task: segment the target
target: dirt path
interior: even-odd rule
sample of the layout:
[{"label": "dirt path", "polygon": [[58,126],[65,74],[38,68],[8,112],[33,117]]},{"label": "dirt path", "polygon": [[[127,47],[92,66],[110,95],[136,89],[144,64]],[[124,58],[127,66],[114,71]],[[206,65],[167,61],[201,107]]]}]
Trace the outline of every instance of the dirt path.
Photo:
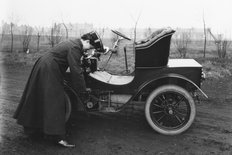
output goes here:
[{"label": "dirt path", "polygon": [[26,81],[29,75],[30,67],[15,67],[5,67],[5,72],[1,75],[0,110],[0,116],[1,126],[0,139],[1,145],[0,154],[18,154],[22,155],[53,154],[57,155],[66,154],[84,154],[88,155],[125,154],[137,155],[149,154],[178,154],[223,154],[228,155],[232,154],[232,77],[228,77],[220,80],[206,80],[202,88],[210,98],[206,99],[201,98],[202,102],[197,104],[197,113],[195,121],[189,130],[181,135],[173,136],[165,136],[157,133],[151,129],[144,118],[143,114],[135,116],[130,112],[127,116],[117,115],[91,115],[87,117],[84,115],[77,115],[73,118],[70,138],[76,143],[77,147],[73,149],[65,149],[55,146],[51,143],[40,140],[36,141],[29,138],[23,134],[21,126],[17,125],[12,117],[18,103]]}]

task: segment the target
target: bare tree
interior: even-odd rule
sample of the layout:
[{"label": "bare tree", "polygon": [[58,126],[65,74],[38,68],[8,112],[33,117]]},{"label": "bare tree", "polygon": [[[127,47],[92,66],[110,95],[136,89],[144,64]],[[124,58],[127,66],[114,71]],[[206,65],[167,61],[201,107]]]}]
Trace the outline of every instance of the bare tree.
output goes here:
[{"label": "bare tree", "polygon": [[71,23],[67,24],[64,22],[63,17],[62,15],[61,19],[62,17],[62,21],[61,25],[63,25],[65,29],[65,39],[67,40],[69,37],[69,32],[72,28],[72,24]]},{"label": "bare tree", "polygon": [[66,39],[70,38],[69,37],[69,33],[67,25],[63,22],[62,25],[64,26],[66,34]]},{"label": "bare tree", "polygon": [[27,25],[23,26],[24,28],[24,29],[22,33],[22,37],[23,51],[24,52],[26,53],[28,51],[30,42],[32,37],[33,28]]},{"label": "bare tree", "polygon": [[13,50],[14,38],[13,28],[14,26],[13,22],[10,23],[10,27],[11,41],[11,45],[10,52],[13,53]]},{"label": "bare tree", "polygon": [[134,34],[133,47],[133,51],[135,54],[135,45],[137,38],[137,26],[139,19],[141,15],[141,12],[140,12],[136,20],[131,16],[135,23],[134,30]]},{"label": "bare tree", "polygon": [[1,29],[2,27],[1,32],[1,43],[2,43],[7,32],[8,34],[9,32],[9,25],[6,23],[2,23]]},{"label": "bare tree", "polygon": [[48,41],[49,39],[49,45],[50,43],[51,47],[55,47],[53,46],[57,44],[61,41],[62,37],[61,32],[61,24],[59,24],[55,23],[51,28],[50,35],[47,35]]},{"label": "bare tree", "polygon": [[40,48],[40,39],[41,35],[39,31],[37,33],[37,50],[35,51],[39,52]]},{"label": "bare tree", "polygon": [[36,36],[37,40],[37,47],[36,51],[39,52],[40,50],[40,42],[41,36],[44,31],[44,28],[36,28],[37,34]]},{"label": "bare tree", "polygon": [[176,35],[175,34],[174,44],[176,47],[177,52],[179,53],[181,58],[185,58],[187,53],[188,47],[191,41],[191,31],[185,30],[187,31],[183,31]]},{"label": "bare tree", "polygon": [[203,56],[205,59],[206,49],[207,35],[207,32],[205,24],[204,14],[203,13],[203,18],[204,32],[204,45]]},{"label": "bare tree", "polygon": [[3,40],[5,35],[5,30],[3,28],[2,26],[1,39],[1,44]]},{"label": "bare tree", "polygon": [[[135,23],[134,30],[134,44],[136,42],[137,38],[137,26],[141,13],[141,11],[137,19],[135,21],[133,17],[131,18],[133,19]],[[134,48],[134,47],[133,46],[133,48]]]},{"label": "bare tree", "polygon": [[152,30],[149,26],[149,28],[145,29],[144,34],[145,37],[147,37],[151,35],[152,34]]},{"label": "bare tree", "polygon": [[17,23],[19,19],[18,19],[17,15],[11,14],[10,17],[9,16],[11,22],[10,23],[10,29],[11,41],[11,45],[10,52],[13,53],[14,38],[14,27],[18,25],[15,23]]},{"label": "bare tree", "polygon": [[211,29],[208,29],[208,31],[213,38],[214,40],[214,42],[217,48],[218,57],[221,58],[226,58],[227,52],[228,46],[229,48],[230,43],[227,39],[223,39],[223,35],[221,34],[217,35],[217,38],[211,31]]}]

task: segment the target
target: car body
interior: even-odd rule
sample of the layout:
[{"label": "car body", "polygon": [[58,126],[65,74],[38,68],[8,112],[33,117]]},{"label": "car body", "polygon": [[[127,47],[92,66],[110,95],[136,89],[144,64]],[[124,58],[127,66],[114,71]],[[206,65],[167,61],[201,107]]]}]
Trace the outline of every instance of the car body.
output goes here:
[{"label": "car body", "polygon": [[[155,31],[147,38],[138,42],[134,43],[135,57],[135,63],[134,70],[132,73],[125,75],[114,75],[109,73],[104,70],[99,70],[97,66],[97,59],[94,57],[89,57],[83,60],[83,68],[87,87],[92,90],[85,95],[85,103],[82,102],[84,109],[88,112],[117,112],[121,110],[129,103],[137,101],[144,103],[144,110],[147,121],[154,130],[162,134],[171,135],[179,134],[187,130],[191,125],[194,120],[196,112],[195,101],[197,98],[197,92],[201,93],[207,97],[207,96],[201,89],[201,84],[204,79],[204,74],[202,70],[202,65],[193,59],[169,59],[171,38],[175,31],[170,28],[166,28]],[[69,97],[69,101],[73,103],[80,102],[82,101],[80,99],[74,100],[73,97],[78,95],[72,90],[69,73],[67,73],[65,86]],[[128,39],[129,38],[120,33],[112,31],[123,38]]]}]

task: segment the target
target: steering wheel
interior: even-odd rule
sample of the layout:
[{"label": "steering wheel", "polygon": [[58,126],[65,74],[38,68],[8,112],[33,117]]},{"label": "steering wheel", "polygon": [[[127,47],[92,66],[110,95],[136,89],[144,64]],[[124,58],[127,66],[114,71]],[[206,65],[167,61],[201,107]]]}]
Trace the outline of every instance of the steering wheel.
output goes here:
[{"label": "steering wheel", "polygon": [[118,35],[123,38],[127,40],[132,40],[123,34],[115,30],[110,30],[117,35]]}]

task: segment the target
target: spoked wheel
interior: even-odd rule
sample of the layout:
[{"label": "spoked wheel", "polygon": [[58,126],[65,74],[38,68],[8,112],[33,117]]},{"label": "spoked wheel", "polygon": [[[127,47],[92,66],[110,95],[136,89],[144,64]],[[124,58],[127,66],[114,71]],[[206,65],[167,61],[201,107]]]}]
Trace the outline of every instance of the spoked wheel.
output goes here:
[{"label": "spoked wheel", "polygon": [[65,91],[64,95],[65,99],[65,122],[67,122],[69,120],[71,113],[72,110],[71,101],[67,93]]},{"label": "spoked wheel", "polygon": [[148,122],[151,127],[156,131],[162,134],[169,135],[176,135],[181,133],[185,131],[190,127],[194,120],[196,113],[195,105],[194,101],[192,97],[186,90],[181,87],[174,85],[166,85],[160,87],[156,89],[148,96],[145,107],[145,115]]}]

